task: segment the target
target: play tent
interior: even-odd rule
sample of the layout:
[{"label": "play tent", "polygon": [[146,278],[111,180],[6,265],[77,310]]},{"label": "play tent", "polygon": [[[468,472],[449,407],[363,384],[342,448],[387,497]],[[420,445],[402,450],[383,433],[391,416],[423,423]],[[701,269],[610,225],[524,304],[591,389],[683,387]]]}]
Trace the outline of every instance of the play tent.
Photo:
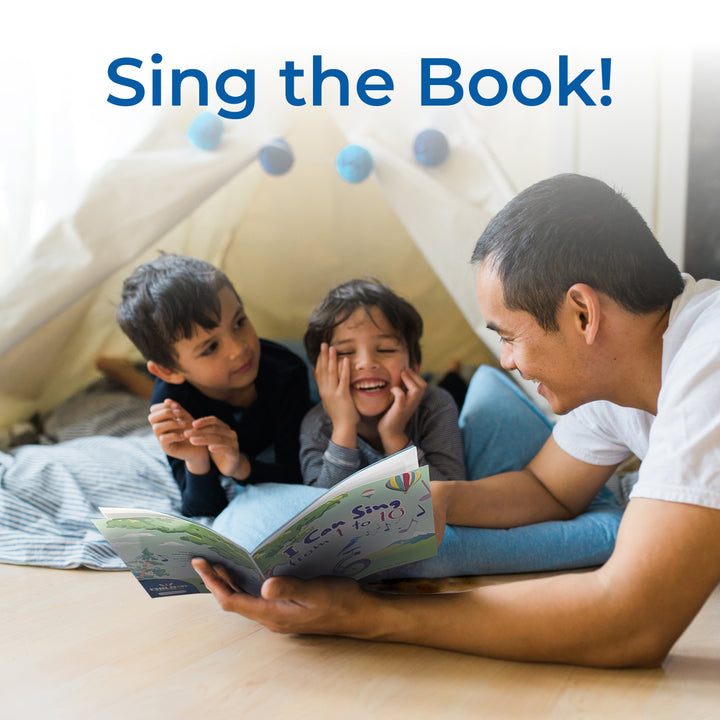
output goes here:
[{"label": "play tent", "polygon": [[[496,361],[497,341],[485,328],[475,298],[475,273],[469,262],[474,242],[490,218],[519,189],[544,176],[569,170],[599,176],[627,193],[678,261],[684,203],[676,188],[684,188],[687,136],[687,91],[676,79],[684,67],[676,61],[669,70],[647,57],[614,76],[612,113],[595,108],[501,108],[495,113],[463,104],[431,114],[419,111],[415,97],[380,108],[267,106],[242,120],[225,122],[218,147],[206,151],[190,143],[186,131],[203,108],[186,105],[153,113],[153,129],[132,150],[109,161],[93,179],[79,205],[32,245],[4,276],[0,298],[0,427],[53,407],[97,376],[93,361],[100,354],[137,356],[114,324],[114,310],[123,278],[137,265],[164,250],[203,257],[225,269],[237,287],[261,336],[300,339],[310,308],[336,283],[358,274],[378,276],[416,305],[425,319],[424,370],[439,371],[452,359],[471,365]],[[350,143],[366,148],[374,162],[371,174],[361,182],[346,182],[335,169],[337,154]],[[413,139],[429,126],[443,132],[451,149],[444,163],[428,168],[413,155]],[[258,162],[258,152],[279,137],[288,143],[295,161],[284,175],[270,175]]]},{"label": "play tent", "polygon": [[[452,149],[442,167],[428,168],[413,158],[413,136],[425,128],[386,122],[361,129],[321,108],[288,114],[278,131],[293,151],[294,163],[282,177],[266,173],[256,158],[263,145],[273,140],[262,121],[225,123],[218,147],[203,151],[188,140],[187,130],[198,110],[179,109],[165,114],[149,136],[130,153],[109,163],[94,180],[77,210],[54,226],[32,250],[20,271],[7,278],[0,301],[3,324],[0,352],[0,403],[4,425],[52,407],[94,377],[94,358],[100,354],[132,354],[132,349],[114,324],[114,307],[123,279],[134,267],[162,250],[203,257],[223,268],[236,285],[261,336],[300,339],[309,311],[331,286],[352,276],[371,275],[380,278],[417,305],[425,320],[424,369],[440,371],[450,359],[470,364],[493,361],[474,331],[483,325],[475,305],[473,272],[469,260],[474,240],[495,211],[512,195],[512,189],[480,139],[458,124],[442,127]],[[360,143],[373,157],[373,173],[362,182],[346,182],[334,167],[337,153],[350,142]]]}]

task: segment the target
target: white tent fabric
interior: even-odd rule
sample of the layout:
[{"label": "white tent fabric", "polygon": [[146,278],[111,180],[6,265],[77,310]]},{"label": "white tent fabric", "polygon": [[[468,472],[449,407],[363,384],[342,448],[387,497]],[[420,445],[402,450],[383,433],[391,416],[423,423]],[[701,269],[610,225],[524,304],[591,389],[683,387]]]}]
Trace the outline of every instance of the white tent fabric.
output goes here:
[{"label": "white tent fabric", "polygon": [[[424,127],[410,128],[401,112],[369,125],[358,113],[338,112],[333,119],[322,109],[303,109],[274,122],[273,131],[286,137],[296,154],[296,163],[285,177],[269,177],[255,160],[261,145],[273,139],[259,115],[250,122],[227,123],[220,146],[211,152],[192,147],[185,133],[194,113],[186,108],[167,112],[159,126],[131,153],[108,164],[92,184],[76,212],[57,224],[34,248],[27,262],[5,281],[0,298],[0,424],[5,425],[54,406],[94,377],[93,360],[99,353],[126,353],[131,350],[115,326],[113,302],[118,298],[121,281],[136,265],[163,250],[200,256],[223,267],[237,286],[263,336],[300,336],[308,311],[330,286],[353,275],[371,274],[380,277],[416,304],[426,319],[426,357],[456,358],[476,363],[489,357],[469,328],[481,334],[483,326],[474,296],[474,274],[468,262],[476,236],[513,191],[462,113],[447,114],[440,129],[447,135],[453,151],[445,165],[428,170],[412,157],[413,136]],[[365,146],[374,157],[374,174],[357,186],[344,182],[334,170],[334,157],[349,141]],[[429,332],[433,326],[441,330],[436,340]]]}]

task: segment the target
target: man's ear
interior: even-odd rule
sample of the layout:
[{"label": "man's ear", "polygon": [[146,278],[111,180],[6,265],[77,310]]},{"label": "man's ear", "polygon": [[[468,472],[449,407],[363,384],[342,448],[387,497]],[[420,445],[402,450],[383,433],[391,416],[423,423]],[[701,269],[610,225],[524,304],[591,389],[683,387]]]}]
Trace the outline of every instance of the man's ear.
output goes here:
[{"label": "man's ear", "polygon": [[567,290],[566,298],[570,312],[572,313],[574,325],[585,337],[585,341],[589,345],[595,341],[599,329],[601,313],[599,296],[593,288],[583,283],[576,283]]},{"label": "man's ear", "polygon": [[185,380],[185,376],[179,372],[165,367],[158,364],[153,361],[148,361],[146,366],[148,371],[153,375],[166,382],[172,384],[182,384]]}]

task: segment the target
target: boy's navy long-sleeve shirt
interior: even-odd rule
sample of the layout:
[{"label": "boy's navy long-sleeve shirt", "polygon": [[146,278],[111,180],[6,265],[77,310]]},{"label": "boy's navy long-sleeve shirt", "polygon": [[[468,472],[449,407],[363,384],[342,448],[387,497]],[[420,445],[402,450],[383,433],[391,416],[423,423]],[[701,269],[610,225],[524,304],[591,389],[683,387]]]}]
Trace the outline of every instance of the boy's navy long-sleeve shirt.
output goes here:
[{"label": "boy's navy long-sleeve shirt", "polygon": [[[241,484],[272,482],[281,483],[302,483],[299,461],[299,425],[311,405],[307,365],[298,356],[279,344],[261,338],[261,354],[256,384],[257,398],[251,406],[244,408],[235,407],[225,402],[208,398],[188,382],[178,385],[156,379],[150,404],[160,403],[169,398],[177,402],[195,419],[214,415],[237,432],[239,451],[247,456],[251,466],[251,473]],[[229,502],[221,483],[221,475],[213,464],[207,474],[198,476],[188,472],[184,461],[167,456],[182,496],[181,512],[187,516],[216,516]],[[275,462],[266,462],[255,458],[270,447],[275,449]]]}]

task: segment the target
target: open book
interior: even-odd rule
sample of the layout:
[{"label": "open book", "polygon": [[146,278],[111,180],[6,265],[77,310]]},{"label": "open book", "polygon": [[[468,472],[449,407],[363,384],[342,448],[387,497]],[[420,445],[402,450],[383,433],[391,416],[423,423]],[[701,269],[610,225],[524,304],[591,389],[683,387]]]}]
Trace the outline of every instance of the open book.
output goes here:
[{"label": "open book", "polygon": [[194,556],[224,565],[237,587],[257,596],[264,579],[274,575],[292,575],[303,578],[330,575],[359,579],[396,566],[433,556],[437,553],[427,466],[417,468],[417,450],[410,447],[356,473],[333,487],[262,542],[251,552],[207,527],[183,518],[141,509],[117,508],[100,508],[105,518],[92,521],[152,598],[208,591],[189,562]]}]

